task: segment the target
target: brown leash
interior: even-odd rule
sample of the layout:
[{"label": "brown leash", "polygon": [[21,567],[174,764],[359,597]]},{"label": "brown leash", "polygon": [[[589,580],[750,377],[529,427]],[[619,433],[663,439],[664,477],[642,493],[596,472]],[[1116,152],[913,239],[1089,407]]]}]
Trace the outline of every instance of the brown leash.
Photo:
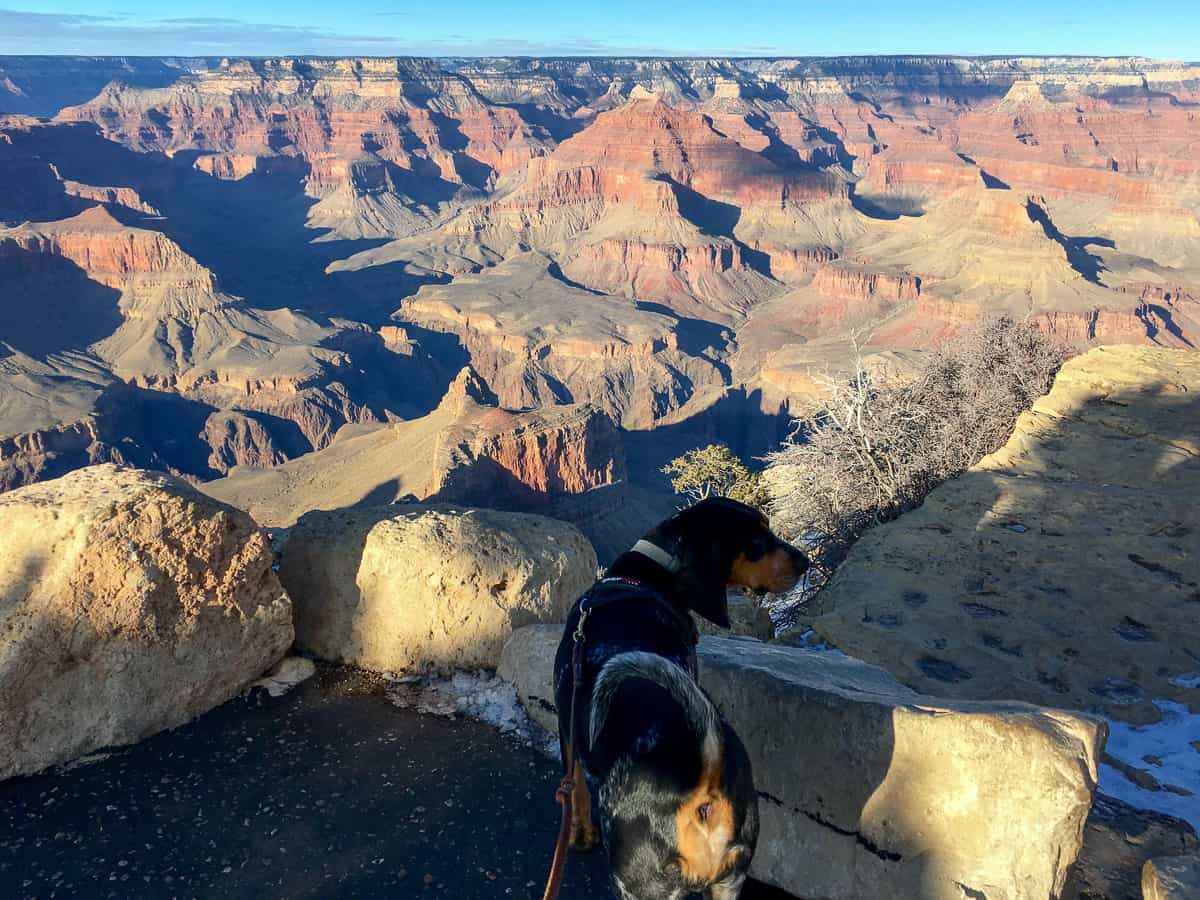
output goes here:
[{"label": "brown leash", "polygon": [[575,762],[577,696],[581,685],[584,641],[584,624],[590,611],[586,600],[580,605],[580,616],[573,636],[572,667],[573,681],[569,714],[569,739],[566,743],[565,773],[555,793],[556,800],[561,806],[561,822],[550,872],[542,900],[557,900],[562,884],[570,836],[572,812],[572,801],[575,784],[574,776]]}]

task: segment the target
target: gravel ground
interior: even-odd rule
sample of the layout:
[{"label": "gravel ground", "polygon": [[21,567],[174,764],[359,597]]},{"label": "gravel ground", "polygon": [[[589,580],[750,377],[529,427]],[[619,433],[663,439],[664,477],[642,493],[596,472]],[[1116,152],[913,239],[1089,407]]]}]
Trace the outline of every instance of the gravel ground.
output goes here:
[{"label": "gravel ground", "polygon": [[[395,708],[372,677],[346,670],[325,669],[280,699],[261,692],[227,704],[187,726],[80,764],[0,784],[0,893],[11,898],[119,897],[157,898],[440,897],[468,900],[539,898],[557,830],[558,808],[553,799],[558,764],[479,723],[431,716]],[[608,900],[604,859],[596,853],[570,857],[563,897],[572,900]],[[753,885],[742,900],[779,900],[786,895]]]}]

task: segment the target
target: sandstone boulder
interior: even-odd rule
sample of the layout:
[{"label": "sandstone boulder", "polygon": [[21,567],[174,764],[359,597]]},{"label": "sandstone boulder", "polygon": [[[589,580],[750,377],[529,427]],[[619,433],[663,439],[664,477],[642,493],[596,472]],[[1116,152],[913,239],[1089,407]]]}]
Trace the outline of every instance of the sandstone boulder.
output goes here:
[{"label": "sandstone boulder", "polygon": [[585,537],[569,524],[533,515],[443,506],[395,505],[309,513],[292,530],[282,553],[280,576],[295,602],[297,645],[319,657],[377,671],[440,670],[496,666],[504,643],[515,629],[532,623],[562,621],[574,600],[596,579],[596,557]]},{"label": "sandstone boulder", "polygon": [[103,464],[0,495],[0,778],[34,772],[105,746],[127,744],[184,723],[235,695],[283,655],[292,642],[291,605],[272,570],[272,555],[266,540],[248,516],[200,494],[175,478]]},{"label": "sandstone boulder", "polygon": [[1142,895],[1145,900],[1193,900],[1200,895],[1200,856],[1186,856],[1154,859],[1147,862],[1143,868]]},{"label": "sandstone boulder", "polygon": [[[737,639],[703,637],[699,646],[701,681],[748,746],[761,799],[762,832],[751,874],[760,879],[808,898],[886,898],[1030,900],[1060,895],[1077,852],[1096,782],[1098,758],[1106,730],[1099,720],[1024,704],[949,701],[923,696],[897,683],[882,669],[844,656]],[[514,683],[527,712],[539,723],[555,729],[551,671],[560,628],[542,625],[517,631],[505,649],[499,672]]]},{"label": "sandstone boulder", "polygon": [[848,653],[884,667],[902,682],[920,690],[971,699],[1007,698],[1076,709],[1102,708],[1108,715],[1137,724],[1158,721],[1163,699],[1200,709],[1192,682],[1200,652],[1197,601],[1200,597],[1200,509],[1194,500],[1200,490],[1200,353],[1133,347],[1103,347],[1067,362],[1050,392],[1021,417],[1007,445],[969,471],[934,490],[921,507],[864,535],[814,604],[815,631]]},{"label": "sandstone boulder", "polygon": [[558,725],[553,686],[553,665],[558,644],[562,636],[563,626],[551,624],[525,627],[515,631],[504,646],[497,671],[500,677],[514,686],[524,707],[532,720],[553,734],[557,734]]}]

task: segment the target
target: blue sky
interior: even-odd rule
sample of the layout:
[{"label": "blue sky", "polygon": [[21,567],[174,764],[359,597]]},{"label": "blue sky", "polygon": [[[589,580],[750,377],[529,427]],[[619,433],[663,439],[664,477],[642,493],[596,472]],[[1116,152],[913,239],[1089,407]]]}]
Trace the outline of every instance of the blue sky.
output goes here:
[{"label": "blue sky", "polygon": [[774,0],[705,0],[668,4],[621,0],[506,3],[457,0],[418,3],[375,0],[153,0],[7,0],[18,5],[0,9],[0,53],[64,53],[138,55],[403,55],[833,55],[863,53],[1051,54],[1139,55],[1200,61],[1200,0],[1049,2],[1042,0],[977,0],[955,4],[925,0],[785,2]]}]

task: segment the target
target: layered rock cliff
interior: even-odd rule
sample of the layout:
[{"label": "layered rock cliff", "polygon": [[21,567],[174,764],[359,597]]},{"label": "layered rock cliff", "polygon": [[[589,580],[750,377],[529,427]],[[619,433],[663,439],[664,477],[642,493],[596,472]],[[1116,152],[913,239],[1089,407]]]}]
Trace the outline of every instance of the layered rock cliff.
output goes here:
[{"label": "layered rock cliff", "polygon": [[388,502],[405,497],[522,510],[544,510],[557,498],[615,484],[626,478],[624,448],[611,420],[590,404],[548,406],[538,411],[516,412],[499,407],[487,385],[470,369],[464,369],[450,386],[440,407],[421,419],[384,426],[349,426],[326,448],[269,470],[240,469],[201,487],[206,493],[246,510],[264,526],[290,525],[309,510]]}]

